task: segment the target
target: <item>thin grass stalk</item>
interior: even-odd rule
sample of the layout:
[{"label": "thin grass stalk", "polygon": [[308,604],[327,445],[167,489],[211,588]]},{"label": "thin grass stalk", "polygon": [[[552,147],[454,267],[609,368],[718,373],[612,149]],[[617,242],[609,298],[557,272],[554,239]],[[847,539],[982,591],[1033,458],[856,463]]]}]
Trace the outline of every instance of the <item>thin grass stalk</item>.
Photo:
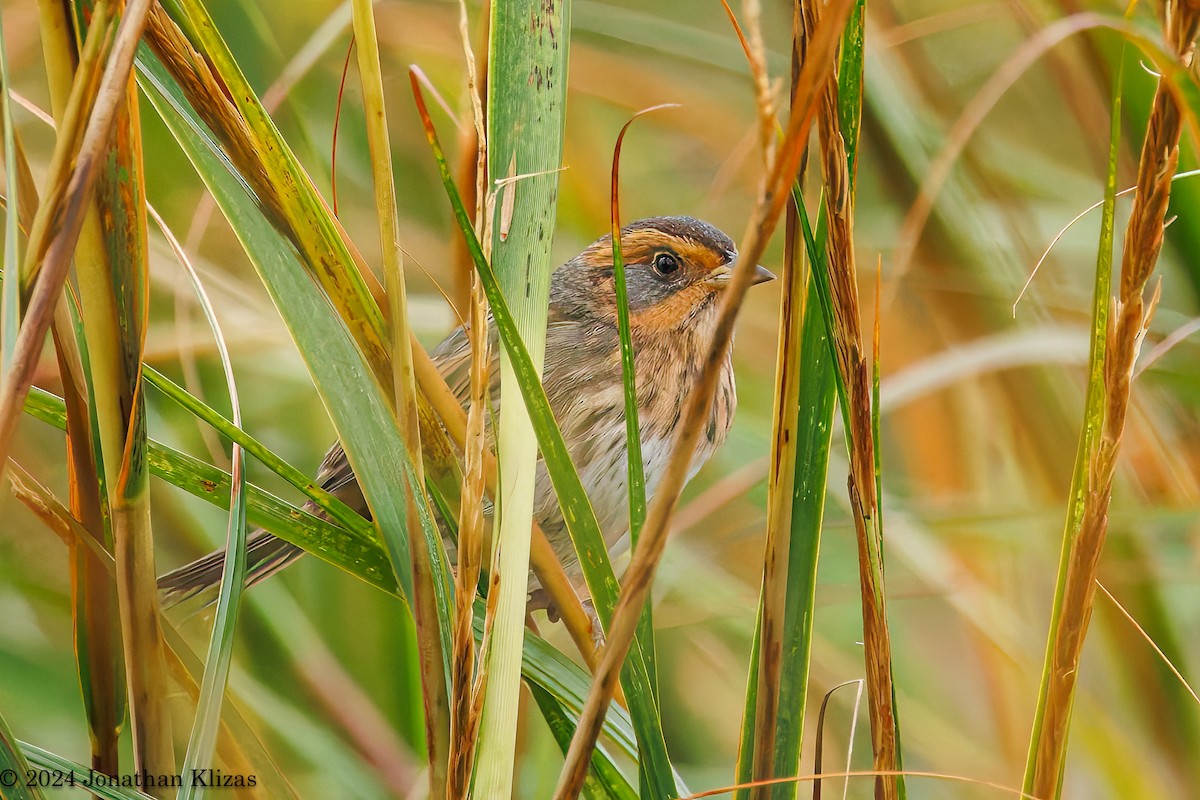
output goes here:
[{"label": "thin grass stalk", "polygon": [[[215,751],[232,654],[234,632],[246,575],[246,516],[244,460],[244,449],[235,442],[230,453],[232,486],[223,572],[194,719],[183,764],[182,774],[190,776],[208,769]],[[240,403],[229,352],[214,309],[198,276],[177,239],[159,216],[154,214],[156,223],[187,274],[213,335],[226,384],[234,426],[241,426]],[[203,794],[205,783],[189,780],[180,788],[179,800],[190,800]]]},{"label": "thin grass stalk", "polygon": [[[871,378],[867,361],[868,346],[863,338],[853,239],[853,228],[855,151],[861,106],[861,59],[855,67],[859,76],[840,91],[836,76],[830,78],[823,92],[819,129],[822,166],[826,184],[825,203],[828,211],[827,268],[833,326],[831,337],[844,389],[842,400],[847,423],[846,436],[851,465],[848,486],[858,545],[868,700],[875,770],[888,773],[899,769],[899,736],[894,704],[890,632],[887,625],[881,526],[879,518]],[[875,797],[888,800],[904,796],[903,779],[880,777],[876,782]],[[823,14],[815,3],[806,6],[806,25],[815,26]],[[838,72],[844,72],[848,64],[843,62]],[[857,13],[864,13],[861,1]]]},{"label": "thin grass stalk", "polygon": [[477,277],[471,283],[469,314],[471,327],[470,400],[462,500],[459,515],[459,542],[456,578],[456,609],[452,664],[451,752],[447,785],[447,800],[468,800],[480,722],[480,707],[486,682],[486,673],[478,667],[473,626],[476,589],[481,573],[484,531],[484,490],[485,416],[487,412],[488,376],[489,359],[486,330],[486,306]]},{"label": "thin grass stalk", "polygon": [[[487,163],[490,182],[529,176],[506,184],[498,194],[491,238],[493,261],[502,294],[509,303],[518,334],[525,343],[537,374],[541,373],[545,343],[551,263],[550,250],[556,218],[557,173],[562,157],[571,16],[571,0],[537,6],[515,0],[494,0],[491,9],[487,126]],[[501,404],[496,438],[501,477],[489,599],[497,592],[494,634],[484,655],[487,682],[484,693],[475,789],[480,797],[506,798],[512,793],[520,686],[520,655],[523,636],[538,444],[530,415],[520,397],[519,383],[507,351],[500,352]]]},{"label": "thin grass stalk", "polygon": [[665,474],[648,511],[641,544],[632,557],[608,633],[608,643],[555,790],[555,800],[572,800],[580,794],[589,755],[593,749],[624,658],[633,640],[638,621],[666,542],[668,525],[684,483],[704,418],[711,404],[719,368],[731,340],[734,320],[754,271],[788,197],[787,189],[796,174],[807,135],[816,114],[818,90],[824,85],[852,2],[831,3],[823,21],[811,38],[813,55],[801,70],[786,131],[767,176],[742,241],[741,251],[725,294],[709,352],[696,377],[696,387],[686,403]]},{"label": "thin grass stalk", "polygon": [[[119,771],[118,741],[126,713],[125,678],[115,584],[112,571],[90,549],[72,546],[72,607],[76,660],[90,735],[92,769],[113,776]],[[102,464],[87,397],[85,340],[76,307],[63,292],[56,305],[51,330],[66,409],[66,435],[68,478],[71,514],[105,547],[105,554],[111,559],[112,537],[101,480]],[[70,96],[74,73],[81,68],[74,30],[65,5],[53,0],[39,1],[39,21],[53,116],[60,128],[69,129]],[[30,175],[28,189],[20,196],[26,228],[31,232],[38,202]]]},{"label": "thin grass stalk", "polygon": [[[414,477],[405,483],[407,530],[413,532],[422,528],[416,494],[424,493],[425,479],[404,278],[402,253],[400,249],[397,210],[378,43],[371,0],[353,0],[353,21],[371,161],[387,299],[393,400],[401,432],[412,458]],[[438,579],[428,548],[420,537],[413,537],[409,547],[410,563],[394,563],[396,570],[411,570],[413,587],[412,605],[417,632],[420,671],[422,679],[427,753],[430,770],[430,793],[437,798],[445,793],[450,747],[450,731],[446,652],[443,648],[433,582]],[[389,548],[398,553],[402,548]]]},{"label": "thin grass stalk", "polygon": [[[1066,759],[1068,731],[1081,654],[1095,598],[1097,568],[1108,530],[1108,513],[1116,466],[1129,406],[1133,368],[1156,303],[1158,289],[1147,303],[1143,293],[1161,250],[1172,179],[1177,169],[1184,111],[1168,79],[1159,78],[1139,161],[1136,189],[1124,239],[1119,293],[1111,302],[1107,285],[1098,276],[1093,319],[1093,341],[1088,405],[1068,514],[1039,698],[1024,779],[1025,791],[1041,798],[1059,797]],[[1191,67],[1200,19],[1200,3],[1168,3],[1165,12],[1165,37],[1184,70]],[[1097,271],[1106,272],[1106,252],[1111,252],[1111,207],[1115,193],[1115,170],[1111,155],[1106,194],[1106,216]],[[1114,103],[1113,153],[1118,130]]]},{"label": "thin grass stalk", "polygon": [[[487,93],[489,59],[485,56],[480,63],[476,58],[471,33],[466,0],[459,0],[460,12],[459,31],[467,68],[468,86],[473,124],[462,128],[459,141],[458,185],[463,187],[465,206],[475,209],[476,228],[482,233],[488,197],[486,158],[486,112],[481,98]],[[470,253],[463,239],[455,237],[452,247],[452,266],[453,282],[452,305],[459,314],[465,318],[470,316],[469,304],[473,301],[476,278]],[[490,37],[490,0],[484,0],[478,13],[480,28],[477,34],[485,55]]]},{"label": "thin grass stalk", "polygon": [[[470,351],[469,379],[470,383],[464,449],[464,471],[458,521],[458,558],[456,576],[456,607],[451,680],[451,751],[446,795],[449,800],[468,800],[470,790],[487,676],[477,660],[473,627],[475,598],[482,568],[485,529],[484,514],[487,468],[486,418],[489,411],[489,339],[487,331],[487,303],[480,280],[474,269],[464,240],[455,238],[456,283],[460,303],[466,302]],[[470,39],[469,18],[465,0],[460,0],[460,34],[466,63],[472,115],[471,133],[462,137],[464,168],[475,206],[475,226],[490,249],[486,213],[488,205],[486,120],[482,96],[488,60],[484,59],[484,74],[480,77]],[[490,7],[485,3],[483,15],[486,42],[490,24]]]},{"label": "thin grass stalk", "polygon": [[18,187],[18,175],[16,138],[11,109],[10,91],[11,87],[7,56],[3,41],[3,25],[0,23],[0,125],[2,132],[5,173],[5,235],[3,261],[5,279],[0,286],[0,365],[7,365],[11,363],[21,319],[21,290],[19,251],[19,210],[21,206],[21,193]]},{"label": "thin grass stalk", "polygon": [[[621,250],[621,231],[619,201],[619,168],[622,143],[630,126],[638,117],[659,109],[678,107],[674,104],[665,104],[641,110],[624,124],[615,142],[611,174],[610,203],[610,233],[613,250],[613,271],[617,313],[619,346],[622,369],[627,458],[626,462],[629,514],[629,530],[632,548],[636,548],[646,516],[646,491],[639,422],[639,407],[637,399],[635,358],[630,327],[630,315],[625,266]],[[645,660],[652,695],[658,699],[658,684],[652,611],[648,605],[639,624],[638,638]]]}]

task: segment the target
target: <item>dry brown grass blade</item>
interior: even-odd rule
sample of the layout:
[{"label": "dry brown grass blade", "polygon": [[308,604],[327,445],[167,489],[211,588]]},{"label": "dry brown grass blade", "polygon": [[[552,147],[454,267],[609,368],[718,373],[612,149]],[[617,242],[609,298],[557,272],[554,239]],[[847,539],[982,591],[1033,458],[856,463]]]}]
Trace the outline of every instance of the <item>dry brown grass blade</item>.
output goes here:
[{"label": "dry brown grass blade", "polygon": [[[1079,532],[1070,540],[1060,612],[1050,636],[1048,677],[1042,702],[1043,722],[1032,745],[1026,790],[1039,797],[1055,797],[1059,793],[1071,711],[1082,650],[1095,598],[1097,570],[1108,527],[1108,514],[1116,466],[1129,404],[1134,364],[1157,296],[1147,304],[1143,292],[1162,248],[1165,215],[1178,159],[1183,120],[1178,98],[1165,78],[1159,80],[1140,156],[1136,189],[1124,242],[1119,293],[1109,317],[1103,368],[1104,398],[1103,422],[1098,443],[1086,457],[1086,482]],[[1191,65],[1200,19],[1200,2],[1168,3],[1165,23],[1167,40],[1185,68]]]},{"label": "dry brown grass blade", "polygon": [[[62,206],[75,154],[79,151],[89,116],[92,112],[103,73],[103,62],[112,47],[113,29],[107,6],[102,6],[94,16],[75,71],[62,77],[67,90],[65,98],[56,90],[55,99],[59,101],[55,147],[45,182],[45,195],[28,228],[28,244],[21,268],[23,298],[28,295],[43,264],[43,260],[58,221],[56,215]],[[68,60],[75,60],[68,54]]]},{"label": "dry brown grass blade", "polygon": [[1039,798],[1015,788],[994,782],[961,775],[919,770],[897,770],[886,772],[875,770],[847,770],[794,776],[790,777],[770,779],[723,787],[689,795],[678,800],[699,800],[729,795],[741,788],[807,783],[836,778],[848,779],[859,778],[898,778],[906,776],[931,779],[951,783],[990,789],[1000,796],[1009,796],[1023,800],[1040,800]]},{"label": "dry brown grass blade", "polygon": [[1097,586],[1104,595],[1108,597],[1121,615],[1130,623],[1182,686],[1200,709],[1200,696],[1177,667],[1138,621],[1120,601],[1101,583],[1097,580]]},{"label": "dry brown grass blade", "polygon": [[174,77],[197,113],[221,140],[233,162],[253,188],[259,201],[278,224],[286,220],[279,195],[269,178],[253,143],[253,136],[246,122],[238,112],[228,95],[228,90],[205,58],[193,48],[187,38],[161,5],[156,1],[150,12],[145,31],[146,41]]},{"label": "dry brown grass blade", "polygon": [[89,550],[98,558],[110,579],[115,569],[112,557],[105,551],[104,546],[93,533],[80,524],[69,510],[39,481],[16,461],[10,458],[7,465],[6,476],[14,495],[72,550],[77,549]]},{"label": "dry brown grass blade", "polygon": [[[813,770],[816,775],[820,775],[823,770],[824,736],[824,727],[829,704],[834,695],[839,689],[852,685],[857,685],[858,689],[856,693],[848,739],[849,743],[847,754],[847,769],[849,769],[852,753],[856,720],[865,682],[859,678],[836,685],[826,693],[822,699],[819,709],[815,733],[814,754],[814,765]],[[821,800],[822,790],[821,778],[817,777],[813,782],[812,800]]]},{"label": "dry brown grass blade", "polygon": [[768,173],[742,241],[742,249],[723,300],[709,353],[701,366],[683,412],[667,469],[650,505],[644,529],[624,579],[618,605],[614,611],[603,658],[578,723],[555,794],[556,800],[573,800],[579,794],[607,707],[614,689],[665,545],[670,520],[689,470],[704,418],[711,404],[720,365],[724,361],[738,311],[757,264],[776,225],[789,194],[816,111],[819,92],[827,80],[852,2],[831,2],[826,14],[811,40],[810,57],[799,74],[787,129]]}]

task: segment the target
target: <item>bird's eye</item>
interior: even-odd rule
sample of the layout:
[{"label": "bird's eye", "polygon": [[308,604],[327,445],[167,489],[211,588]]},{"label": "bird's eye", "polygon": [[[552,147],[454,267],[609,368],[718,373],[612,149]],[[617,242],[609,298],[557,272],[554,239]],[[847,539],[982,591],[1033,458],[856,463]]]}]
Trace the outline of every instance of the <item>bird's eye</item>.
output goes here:
[{"label": "bird's eye", "polygon": [[661,252],[656,254],[653,260],[653,266],[656,272],[665,276],[673,274],[678,270],[680,265],[678,259],[674,254],[667,252]]}]

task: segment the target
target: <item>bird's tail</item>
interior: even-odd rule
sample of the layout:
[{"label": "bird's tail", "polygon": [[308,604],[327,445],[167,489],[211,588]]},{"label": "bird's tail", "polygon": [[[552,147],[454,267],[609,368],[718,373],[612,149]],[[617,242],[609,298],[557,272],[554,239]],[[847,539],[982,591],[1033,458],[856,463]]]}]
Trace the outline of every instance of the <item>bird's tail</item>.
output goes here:
[{"label": "bird's tail", "polygon": [[[216,601],[224,566],[225,550],[219,549],[199,559],[158,577],[158,585],[161,605],[165,609],[176,607],[186,601],[198,611]],[[302,549],[274,536],[260,528],[247,536],[247,568],[245,586],[252,586],[283,569],[305,553]]]}]

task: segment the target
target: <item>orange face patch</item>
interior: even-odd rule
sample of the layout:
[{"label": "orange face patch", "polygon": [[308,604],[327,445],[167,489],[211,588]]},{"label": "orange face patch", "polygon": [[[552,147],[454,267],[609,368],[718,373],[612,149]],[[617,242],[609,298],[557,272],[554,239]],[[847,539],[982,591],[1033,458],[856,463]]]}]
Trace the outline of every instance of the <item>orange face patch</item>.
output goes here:
[{"label": "orange face patch", "polygon": [[631,256],[626,258],[627,263],[649,265],[657,254],[664,251],[672,252],[680,261],[679,288],[653,305],[637,310],[630,321],[646,335],[675,330],[688,324],[694,311],[698,306],[712,302],[714,294],[720,291],[720,286],[709,283],[707,279],[713,271],[726,263],[727,256],[690,239],[676,237],[656,230],[639,230],[622,237],[623,251],[628,241]]},{"label": "orange face patch", "polygon": [[639,333],[650,336],[679,329],[691,324],[693,311],[702,304],[709,303],[716,299],[711,296],[720,291],[718,287],[701,280],[682,287],[654,305],[638,310],[631,317],[631,325]]}]

